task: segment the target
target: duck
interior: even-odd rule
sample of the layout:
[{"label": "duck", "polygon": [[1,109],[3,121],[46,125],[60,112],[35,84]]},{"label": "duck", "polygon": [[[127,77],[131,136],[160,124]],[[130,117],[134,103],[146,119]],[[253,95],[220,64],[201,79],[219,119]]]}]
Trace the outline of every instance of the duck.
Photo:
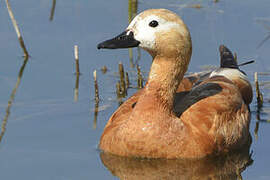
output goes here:
[{"label": "duck", "polygon": [[102,42],[97,45],[97,49],[113,49],[139,47],[147,51],[153,58],[146,85],[125,101],[112,115],[106,125],[100,138],[99,147],[102,152],[126,157],[174,159],[179,158],[199,158],[231,152],[251,143],[251,139],[249,131],[250,117],[249,105],[252,100],[252,87],[245,73],[241,71],[229,49],[225,45],[220,46],[221,66],[217,69],[208,73],[200,73],[189,76],[184,76],[187,71],[192,52],[192,43],[189,30],[179,15],[167,9],[149,9],[140,13],[133,19],[124,32],[114,38]]}]

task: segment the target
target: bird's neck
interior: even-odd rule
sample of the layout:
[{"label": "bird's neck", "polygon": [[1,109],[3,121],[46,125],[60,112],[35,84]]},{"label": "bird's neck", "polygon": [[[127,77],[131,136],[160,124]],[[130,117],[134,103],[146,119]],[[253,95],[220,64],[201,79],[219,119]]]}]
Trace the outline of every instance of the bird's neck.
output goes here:
[{"label": "bird's neck", "polygon": [[157,103],[159,103],[167,109],[172,110],[173,108],[173,103],[175,94],[178,87],[187,69],[189,62],[190,56],[186,57],[188,59],[183,59],[181,56],[168,58],[168,57],[157,56],[153,58],[153,61],[149,75],[148,82],[146,86],[145,87],[145,91],[146,95],[148,94],[158,101]]}]

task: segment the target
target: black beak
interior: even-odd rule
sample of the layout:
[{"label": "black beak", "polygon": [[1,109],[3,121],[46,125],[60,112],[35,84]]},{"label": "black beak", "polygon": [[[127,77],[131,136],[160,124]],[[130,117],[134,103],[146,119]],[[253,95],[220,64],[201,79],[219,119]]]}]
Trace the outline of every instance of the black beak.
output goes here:
[{"label": "black beak", "polygon": [[99,49],[103,48],[104,49],[111,49],[126,48],[137,47],[140,43],[140,42],[134,39],[134,35],[133,32],[129,31],[124,31],[124,32],[112,39],[108,40],[105,41],[97,45],[98,50]]}]

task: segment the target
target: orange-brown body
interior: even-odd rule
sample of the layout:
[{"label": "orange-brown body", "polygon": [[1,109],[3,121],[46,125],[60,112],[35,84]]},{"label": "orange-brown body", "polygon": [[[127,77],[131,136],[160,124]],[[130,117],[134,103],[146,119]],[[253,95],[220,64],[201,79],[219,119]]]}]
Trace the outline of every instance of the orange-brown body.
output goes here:
[{"label": "orange-brown body", "polygon": [[[159,98],[152,94],[148,97],[144,95],[146,92],[145,88],[139,91],[122,104],[112,116],[106,126],[100,141],[100,148],[105,151],[122,156],[130,156],[160,158],[198,158],[218,153],[222,153],[239,148],[244,145],[250,143],[249,127],[250,113],[247,104],[243,101],[242,96],[252,97],[252,94],[245,94],[241,95],[237,86],[227,79],[221,77],[217,80],[208,78],[207,82],[212,82],[217,83],[222,87],[222,91],[218,94],[201,100],[193,105],[180,116],[180,118],[176,117],[173,112],[162,106]],[[143,102],[137,102],[141,97]]]},{"label": "orange-brown body", "polygon": [[160,22],[165,22],[166,28],[157,31],[154,35],[155,37],[153,46],[150,42],[144,44],[144,39],[139,35],[140,22],[133,22],[127,29],[134,32],[134,37],[139,39],[142,43],[141,47],[148,51],[153,57],[153,61],[146,86],[132,96],[117,109],[108,122],[101,137],[99,146],[102,151],[122,156],[129,156],[153,158],[198,158],[210,155],[222,153],[237,149],[246,144],[250,143],[249,125],[250,119],[250,113],[248,105],[252,99],[252,91],[251,86],[247,80],[239,77],[238,73],[233,78],[218,75],[209,76],[200,81],[198,75],[193,77],[193,81],[189,78],[183,78],[188,66],[192,52],[191,39],[187,28],[178,16],[167,10],[149,10],[142,13],[135,21],[146,21],[148,17],[153,18],[150,14],[154,14],[153,17],[159,17],[163,18]]}]

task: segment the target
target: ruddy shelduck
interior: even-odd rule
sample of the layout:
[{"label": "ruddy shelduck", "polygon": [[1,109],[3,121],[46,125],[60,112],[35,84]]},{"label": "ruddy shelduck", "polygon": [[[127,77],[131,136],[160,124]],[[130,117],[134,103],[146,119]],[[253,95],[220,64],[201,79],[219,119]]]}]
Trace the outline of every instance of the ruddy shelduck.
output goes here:
[{"label": "ruddy shelduck", "polygon": [[146,85],[121,105],[112,115],[107,124],[101,137],[99,147],[102,151],[121,156],[134,157],[159,158],[200,158],[205,156],[219,154],[240,148],[246,144],[250,143],[249,125],[250,121],[250,114],[249,105],[252,100],[252,89],[247,77],[238,67],[230,51],[224,46],[220,46],[221,60],[221,67],[213,72],[184,77],[188,67],[192,52],[192,44],[190,34],[188,29],[181,18],[176,14],[166,9],[151,9],[143,12],[136,16],[124,32],[118,36],[112,39],[103,42],[98,45],[98,49],[103,48],[111,49],[122,48],[140,47],[145,50],[152,56],[153,60]]}]

